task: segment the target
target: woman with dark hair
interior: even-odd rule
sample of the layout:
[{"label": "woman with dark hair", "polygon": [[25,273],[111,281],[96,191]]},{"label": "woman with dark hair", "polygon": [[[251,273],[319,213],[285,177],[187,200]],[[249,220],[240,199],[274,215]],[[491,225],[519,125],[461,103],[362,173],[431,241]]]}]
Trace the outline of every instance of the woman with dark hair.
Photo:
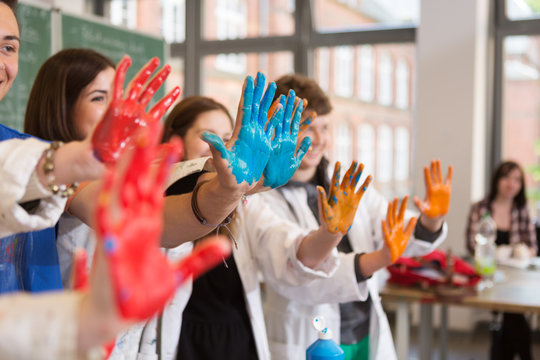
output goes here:
[{"label": "woman with dark hair", "polygon": [[163,141],[168,141],[173,134],[179,136],[184,140],[185,149],[184,160],[190,160],[211,155],[209,145],[201,139],[201,135],[206,131],[216,134],[226,142],[230,139],[232,132],[233,120],[225,106],[208,97],[198,96],[192,96],[184,99],[174,107],[167,117],[165,123]]},{"label": "woman with dark hair", "polygon": [[[515,252],[518,247],[526,246],[531,256],[535,256],[537,248],[536,232],[529,215],[525,194],[526,190],[524,179],[524,173],[520,165],[512,161],[507,161],[500,164],[494,172],[491,178],[489,192],[487,197],[471,206],[467,227],[467,248],[471,254],[474,254],[475,244],[475,238],[481,219],[488,213],[496,223],[497,231],[495,242],[497,246],[512,246]],[[531,332],[528,322],[523,314],[503,313],[502,326],[493,336],[491,350],[491,359],[513,359],[515,354],[519,354],[522,360],[532,359]]]},{"label": "woman with dark hair", "polygon": [[85,139],[90,133],[103,114],[109,102],[109,95],[115,71],[115,64],[107,57],[91,49],[67,49],[59,52],[48,59],[41,67],[37,75],[29,97],[25,116],[24,131],[29,134],[47,140],[53,140],[66,142]]},{"label": "woman with dark hair", "polygon": [[525,195],[526,190],[523,171],[518,163],[511,161],[507,161],[500,164],[494,172],[491,178],[488,196],[482,200],[472,205],[469,215],[467,230],[467,247],[470,253],[474,255],[475,241],[474,237],[477,232],[480,221],[488,212],[494,220],[497,226],[497,230],[496,245],[510,245],[525,244],[530,250],[531,256],[535,256],[537,247],[537,242],[535,230],[530,218]]},{"label": "woman with dark hair", "polygon": [[[115,72],[115,65],[110,59],[94,50],[88,49],[76,48],[62,50],[51,57],[42,65],[37,75],[29,96],[25,117],[24,128],[25,132],[45,140],[67,142],[85,139],[92,133],[93,129],[102,117],[111,99],[111,88]],[[95,246],[95,236],[92,230],[76,217],[64,213],[56,226],[56,247],[60,271],[61,281],[64,288],[70,288],[73,258],[77,249],[84,248],[89,254],[87,264],[89,269]]]}]

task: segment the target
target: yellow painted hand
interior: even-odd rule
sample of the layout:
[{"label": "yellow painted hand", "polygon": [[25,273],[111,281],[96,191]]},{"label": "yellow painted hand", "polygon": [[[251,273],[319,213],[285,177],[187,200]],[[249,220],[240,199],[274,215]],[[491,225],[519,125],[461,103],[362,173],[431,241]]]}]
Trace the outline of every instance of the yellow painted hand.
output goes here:
[{"label": "yellow painted hand", "polygon": [[373,177],[368,176],[363,184],[359,188],[357,192],[354,192],[362,173],[364,165],[354,161],[345,175],[341,184],[339,184],[341,167],[339,162],[336,163],[329,193],[327,198],[325,190],[321,187],[318,187],[320,207],[320,216],[321,224],[325,225],[329,232],[334,233],[347,233],[351,226],[359,203]]},{"label": "yellow painted hand", "polygon": [[424,173],[426,189],[426,197],[423,203],[416,197],[413,198],[415,204],[421,213],[430,218],[436,218],[441,217],[447,214],[449,210],[451,195],[451,185],[453,169],[451,165],[448,168],[448,173],[446,178],[443,182],[440,161],[438,160],[433,160],[430,165],[430,169],[426,166],[424,169]]},{"label": "yellow painted hand", "polygon": [[395,214],[399,203],[398,198],[396,198],[388,204],[386,219],[381,221],[382,225],[382,230],[386,247],[389,249],[391,256],[391,262],[393,263],[403,254],[413,230],[415,228],[417,220],[416,218],[412,217],[404,230],[404,216],[408,199],[408,196],[405,196],[401,204],[398,215]]}]

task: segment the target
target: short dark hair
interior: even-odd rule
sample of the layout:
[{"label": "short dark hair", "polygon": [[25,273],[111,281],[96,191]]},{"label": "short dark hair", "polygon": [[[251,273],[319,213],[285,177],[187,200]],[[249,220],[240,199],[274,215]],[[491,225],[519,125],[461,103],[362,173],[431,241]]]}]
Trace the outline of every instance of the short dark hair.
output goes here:
[{"label": "short dark hair", "polygon": [[115,65],[110,59],[94,50],[76,48],[62,50],[51,57],[41,66],[33,85],[27,105],[24,124],[24,132],[46,140],[55,140],[67,142],[77,140],[82,140],[83,135],[77,133],[73,117],[73,108],[83,89],[91,83],[100,72],[110,67],[114,69]]},{"label": "short dark hair", "polygon": [[281,77],[275,81],[277,86],[274,99],[278,98],[281,94],[287,96],[289,89],[295,90],[296,95],[308,101],[307,109],[316,111],[318,115],[324,115],[329,114],[332,110],[332,106],[329,98],[320,87],[315,80],[309,78],[298,74],[289,74]]},{"label": "short dark hair", "polygon": [[0,0],[0,3],[3,3],[7,5],[13,12],[16,16],[18,1],[19,0]]},{"label": "short dark hair", "polygon": [[219,110],[226,114],[232,125],[234,121],[225,106],[209,97],[199,96],[192,96],[185,98],[176,105],[170,112],[165,121],[163,140],[164,142],[169,140],[174,135],[178,135],[183,139],[187,132],[193,125],[199,115],[208,111]]},{"label": "short dark hair", "polygon": [[500,179],[506,176],[515,169],[518,169],[521,175],[521,189],[518,194],[514,198],[514,203],[517,208],[521,209],[525,207],[527,203],[526,196],[525,197],[526,189],[525,180],[524,176],[524,172],[520,165],[513,161],[505,161],[498,166],[492,175],[490,183],[490,188],[488,198],[489,203],[493,202],[497,196],[498,186]]}]

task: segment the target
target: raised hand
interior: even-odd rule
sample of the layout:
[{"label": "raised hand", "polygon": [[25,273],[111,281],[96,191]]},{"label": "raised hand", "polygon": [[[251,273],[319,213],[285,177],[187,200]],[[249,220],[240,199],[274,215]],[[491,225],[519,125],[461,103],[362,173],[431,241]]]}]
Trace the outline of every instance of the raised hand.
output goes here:
[{"label": "raised hand", "polygon": [[449,210],[451,195],[451,185],[453,169],[451,165],[448,168],[447,178],[443,181],[441,170],[440,161],[438,160],[433,160],[430,165],[430,169],[426,166],[424,169],[424,177],[426,188],[426,196],[424,202],[420,201],[417,197],[413,198],[415,204],[421,213],[430,218],[438,218],[447,214]]},{"label": "raised hand", "polygon": [[124,97],[123,86],[126,73],[131,63],[129,56],[124,56],[118,66],[113,84],[112,99],[103,118],[98,124],[92,136],[92,142],[95,156],[101,161],[108,164],[115,163],[132,139],[137,130],[160,121],[164,114],[180,94],[180,88],[176,87],[148,112],[145,110],[152,97],[164,82],[171,70],[169,65],[164,66],[148,84],[144,86],[146,82],[159,65],[159,59],[154,58],[149,61],[134,78],[126,90],[127,96]]},{"label": "raised hand", "polygon": [[398,197],[388,203],[388,207],[386,216],[386,220],[381,221],[382,228],[385,244],[390,253],[391,261],[393,263],[402,255],[406,247],[410,237],[416,225],[417,219],[413,217],[409,221],[406,228],[404,230],[404,218],[408,196],[405,196],[399,209],[399,213],[397,215],[396,213],[399,203]]},{"label": "raised hand", "polygon": [[[196,275],[216,264],[231,251],[229,241],[216,240],[199,247],[187,258],[177,264],[170,264],[159,247],[162,228],[163,189],[170,167],[177,159],[181,145],[179,139],[172,140],[170,144],[156,146],[161,131],[145,131],[144,135],[137,138],[133,155],[126,165],[121,160],[106,177],[104,187],[98,201],[97,214],[97,232],[103,247],[107,261],[114,295],[120,316],[127,320],[142,320],[151,316],[161,309],[174,293],[175,289],[191,275]],[[158,163],[154,164],[155,157],[159,159]]]},{"label": "raised hand", "polygon": [[313,110],[305,120],[301,121],[299,129],[298,138],[301,138],[304,131],[308,129],[309,127],[317,117],[317,113],[314,111]]},{"label": "raised hand", "polygon": [[286,103],[283,95],[275,102],[279,101],[284,109],[282,121],[278,121],[272,141],[272,152],[268,162],[264,170],[264,179],[263,186],[268,187],[275,188],[286,184],[293,175],[299,166],[312,141],[310,137],[305,137],[297,151],[297,141],[299,130],[301,114],[305,106],[304,101],[295,97],[295,92],[290,89]]},{"label": "raised hand", "polygon": [[[281,119],[283,109],[279,105],[273,109],[270,120],[266,118],[277,86],[273,82],[269,84],[264,96],[262,96],[265,85],[265,77],[262,73],[258,73],[255,84],[252,77],[248,76],[244,82],[243,93],[239,105],[237,119],[231,139],[225,144],[217,135],[207,132],[203,133],[202,137],[210,146],[213,156],[213,160],[221,182],[226,188],[233,189],[241,188],[244,194],[257,183],[261,177],[272,152],[272,137],[277,120]],[[226,175],[232,172],[232,177]]]},{"label": "raised hand", "polygon": [[372,179],[370,174],[355,194],[355,189],[362,174],[364,165],[354,161],[346,173],[340,185],[339,183],[341,166],[339,162],[336,163],[329,193],[327,198],[324,188],[318,186],[319,196],[319,200],[321,205],[322,215],[321,224],[325,224],[329,232],[346,234],[351,226],[355,216],[358,205],[361,199]]}]

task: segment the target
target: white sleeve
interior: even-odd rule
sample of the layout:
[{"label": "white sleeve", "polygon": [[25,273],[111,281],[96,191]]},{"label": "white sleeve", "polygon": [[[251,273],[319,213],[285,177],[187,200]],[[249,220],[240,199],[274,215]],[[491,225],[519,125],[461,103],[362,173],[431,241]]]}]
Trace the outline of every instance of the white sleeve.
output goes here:
[{"label": "white sleeve", "polygon": [[0,297],[0,352],[2,358],[7,360],[14,359],[18,360],[31,359],[77,359],[77,323],[79,306],[82,295],[74,292],[62,292],[43,295],[29,295],[25,294],[5,295]]},{"label": "white sleeve", "polygon": [[[63,211],[66,199],[53,195],[41,185],[34,173],[37,164],[48,144],[33,138],[23,140],[15,139],[0,142],[0,193],[0,237],[22,232],[42,229],[54,226]],[[24,200],[41,199],[38,207],[30,214],[20,205]]]},{"label": "white sleeve", "polygon": [[241,214],[243,218],[241,224],[243,228],[242,233],[246,235],[246,240],[250,241],[252,252],[265,279],[269,286],[277,286],[281,284],[288,286],[299,286],[304,285],[315,279],[331,277],[339,265],[339,258],[336,250],[321,264],[315,269],[305,266],[296,256],[299,245],[308,232],[297,225],[278,216],[267,206],[261,197],[254,195],[249,198],[247,204],[242,207]]},{"label": "white sleeve", "polygon": [[339,253],[340,260],[339,265],[335,273],[330,277],[326,277],[314,280],[305,286],[297,287],[291,287],[281,283],[271,285],[274,291],[291,300],[306,305],[316,305],[324,303],[342,303],[354,301],[362,301],[366,300],[369,292],[367,285],[367,281],[357,282],[354,264],[356,253]]}]

